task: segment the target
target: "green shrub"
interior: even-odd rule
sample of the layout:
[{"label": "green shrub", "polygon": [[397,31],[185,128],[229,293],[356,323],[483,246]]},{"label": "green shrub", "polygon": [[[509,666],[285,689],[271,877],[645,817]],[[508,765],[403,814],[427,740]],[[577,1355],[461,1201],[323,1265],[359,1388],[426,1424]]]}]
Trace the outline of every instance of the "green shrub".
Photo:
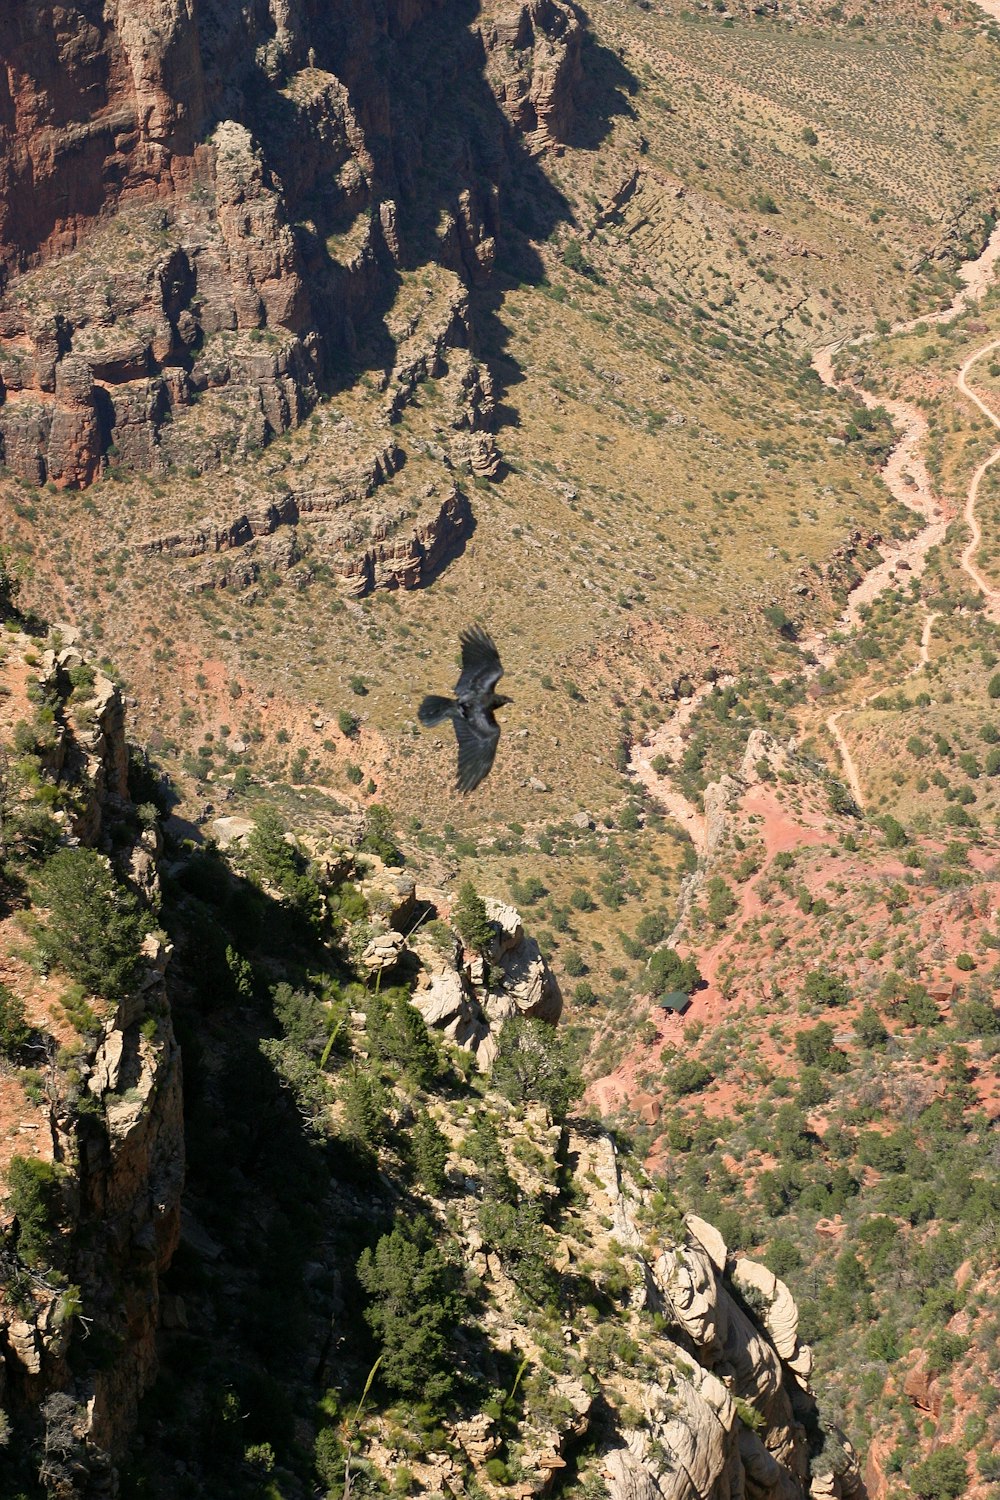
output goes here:
[{"label": "green shrub", "polygon": [[420,1109],[409,1135],[410,1154],[416,1179],[426,1192],[435,1196],[440,1194],[446,1183],[445,1169],[449,1150],[447,1139],[426,1109]]},{"label": "green shrub", "polygon": [[275,887],[297,914],[317,931],[322,927],[325,911],[323,896],[316,876],[305,856],[287,839],[285,825],[275,808],[266,806],[256,813],[256,826],[247,839],[247,864],[250,872],[257,880]]},{"label": "green shrub", "polygon": [[821,966],[808,974],[804,983],[802,992],[805,998],[812,1002],[829,1006],[846,1004],[850,997],[848,985],[842,975]]},{"label": "green shrub", "polygon": [[0,983],[0,1055],[10,1058],[16,1055],[30,1034],[30,1029],[27,1025],[24,1002],[4,985]]},{"label": "green shrub", "polygon": [[775,1275],[783,1279],[791,1272],[800,1267],[802,1263],[801,1253],[792,1240],[782,1236],[778,1236],[770,1242],[764,1257],[766,1264]]},{"label": "green shrub", "polygon": [[563,264],[569,269],[581,275],[591,278],[595,277],[595,271],[593,267],[584,255],[580,241],[572,237],[567,243],[562,254]]},{"label": "green shrub", "polygon": [[479,896],[471,880],[465,880],[459,888],[458,899],[452,912],[452,920],[466,947],[481,954],[489,947],[493,939],[495,930],[483,900]]},{"label": "green shrub", "polygon": [[865,1004],[855,1024],[855,1032],[860,1042],[867,1048],[875,1048],[883,1046],[888,1039],[889,1034],[879,1014],[871,1004]]},{"label": "green shrub", "polygon": [[93,666],[85,662],[81,662],[70,669],[68,674],[71,687],[71,692],[74,697],[83,700],[93,697],[95,688],[96,676]]},{"label": "green shrub", "polygon": [[90,992],[116,1001],[133,992],[144,970],[140,947],[153,925],[150,915],[142,908],[137,897],[116,880],[106,860],[94,850],[80,847],[59,849],[45,864],[38,883],[38,897],[49,913],[39,942],[46,959],[57,964]]},{"label": "green shrub", "polygon": [[667,1069],[665,1076],[668,1085],[676,1094],[681,1095],[699,1091],[712,1081],[714,1075],[709,1067],[699,1059],[689,1058],[682,1058]]},{"label": "green shrub", "polygon": [[[907,1476],[912,1490],[921,1500],[955,1500],[967,1489],[968,1479],[966,1459],[956,1446],[945,1443],[932,1452],[926,1460],[911,1467]],[[991,696],[1000,696],[1000,689],[996,695],[991,692]],[[1000,683],[1000,676],[995,680]]]},{"label": "green shrub", "polygon": [[396,1064],[419,1086],[427,1087],[439,1073],[441,1064],[437,1048],[425,1022],[416,1007],[410,1003],[406,989],[394,989],[388,992],[379,991],[370,995],[366,1002],[366,1033],[370,1055]]},{"label": "green shrub", "polygon": [[907,836],[903,825],[895,818],[890,815],[886,815],[880,821],[880,825],[885,836],[888,847],[893,848],[903,847],[907,842]]},{"label": "green shrub", "polygon": [[403,856],[395,840],[393,817],[389,809],[381,803],[371,803],[366,810],[364,831],[360,844],[361,851],[374,854],[389,866],[401,866],[404,862]]},{"label": "green shrub", "polygon": [[344,1133],[366,1150],[376,1149],[386,1137],[388,1097],[381,1083],[368,1069],[356,1064],[348,1068],[340,1085],[339,1096],[343,1106]]},{"label": "green shrub", "polygon": [[21,579],[8,549],[0,547],[0,614],[8,615],[15,611],[16,602],[21,586]]},{"label": "green shrub", "polygon": [[553,1277],[548,1258],[549,1243],[544,1230],[540,1203],[533,1199],[525,1199],[515,1203],[498,1198],[488,1198],[482,1203],[479,1214],[479,1229],[487,1246],[497,1253],[506,1272],[528,1299],[538,1304],[546,1304],[552,1299]]},{"label": "green shrub", "polygon": [[365,1250],[357,1263],[358,1280],[371,1299],[364,1316],[381,1347],[380,1379],[393,1393],[438,1405],[452,1393],[455,1362],[450,1339],[463,1310],[458,1269],[437,1249],[433,1228],[425,1219],[418,1219],[379,1238],[374,1250]]},{"label": "green shrub", "polygon": [[575,1050],[563,1033],[537,1019],[513,1017],[504,1022],[500,1032],[497,1057],[492,1072],[492,1086],[513,1103],[532,1101],[543,1103],[554,1120],[561,1121],[565,1116],[570,1104],[583,1093],[583,1080],[577,1066]]},{"label": "green shrub", "polygon": [[928,1376],[933,1377],[947,1370],[968,1350],[969,1344],[967,1338],[946,1328],[938,1330],[928,1345],[926,1369]]},{"label": "green shrub", "polygon": [[814,1028],[801,1031],[796,1035],[795,1042],[796,1053],[804,1063],[836,1073],[842,1073],[849,1068],[849,1060],[834,1044],[834,1029],[829,1023],[820,1022]]},{"label": "green shrub", "polygon": [[320,1059],[337,1018],[336,1013],[308,991],[294,989],[286,982],[281,982],[272,990],[272,1002],[275,1016],[286,1039],[311,1058]]},{"label": "green shrub", "polygon": [[763,611],[764,620],[780,633],[786,636],[794,634],[794,624],[783,608],[777,605],[769,605]]},{"label": "green shrub", "polygon": [[697,986],[701,984],[702,978],[695,959],[690,957],[683,960],[673,947],[665,947],[655,951],[650,957],[647,967],[654,993],[662,995],[676,990],[690,995]]},{"label": "green shrub", "polygon": [[15,1155],[11,1160],[7,1176],[9,1193],[7,1207],[17,1221],[18,1231],[16,1246],[19,1258],[27,1266],[37,1268],[51,1264],[56,1257],[56,1244],[60,1215],[59,1185],[65,1171],[55,1163]]}]

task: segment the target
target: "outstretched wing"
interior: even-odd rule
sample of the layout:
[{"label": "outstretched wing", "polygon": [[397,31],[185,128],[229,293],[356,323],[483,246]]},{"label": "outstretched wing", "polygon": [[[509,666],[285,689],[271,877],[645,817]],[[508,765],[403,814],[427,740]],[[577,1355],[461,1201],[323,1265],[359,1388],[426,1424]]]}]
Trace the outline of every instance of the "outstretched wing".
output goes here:
[{"label": "outstretched wing", "polygon": [[475,711],[467,717],[457,712],[453,718],[458,745],[457,789],[463,793],[471,792],[488,774],[493,764],[501,729],[490,712]]},{"label": "outstretched wing", "polygon": [[471,696],[482,698],[492,691],[503,674],[503,670],[497,650],[489,634],[479,625],[474,625],[460,634],[462,672],[454,690],[460,698]]}]

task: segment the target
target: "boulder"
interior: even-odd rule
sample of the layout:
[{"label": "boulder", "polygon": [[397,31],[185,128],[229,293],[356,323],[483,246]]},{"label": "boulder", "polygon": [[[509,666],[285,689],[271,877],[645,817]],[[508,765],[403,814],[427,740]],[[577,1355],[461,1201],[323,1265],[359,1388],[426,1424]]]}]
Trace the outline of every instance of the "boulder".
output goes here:
[{"label": "boulder", "polygon": [[689,1232],[707,1253],[716,1269],[720,1273],[724,1273],[728,1259],[728,1249],[720,1231],[696,1215],[690,1213],[685,1215],[684,1222]]},{"label": "boulder", "polygon": [[369,942],[362,953],[362,964],[370,973],[379,973],[392,968],[398,963],[406,948],[405,939],[401,933],[393,931],[375,935]]},{"label": "boulder", "polygon": [[798,1312],[793,1298],[787,1286],[766,1267],[746,1257],[739,1257],[736,1262],[732,1274],[733,1283],[740,1288],[752,1288],[767,1300],[762,1316],[764,1323],[779,1355],[787,1361],[795,1356],[798,1346]]},{"label": "boulder", "polygon": [[483,1008],[490,1020],[499,1021],[518,1014],[552,1022],[558,1021],[562,1007],[562,996],[557,982],[542,957],[537,941],[525,933],[519,913],[512,906],[487,898],[487,913],[495,925],[495,935],[489,950],[489,985],[483,1000]]}]

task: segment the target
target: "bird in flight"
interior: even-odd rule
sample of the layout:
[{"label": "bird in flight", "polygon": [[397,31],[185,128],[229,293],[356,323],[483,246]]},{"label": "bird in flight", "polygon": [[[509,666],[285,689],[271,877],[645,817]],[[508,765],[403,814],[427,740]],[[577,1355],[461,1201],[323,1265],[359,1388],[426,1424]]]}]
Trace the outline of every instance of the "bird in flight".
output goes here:
[{"label": "bird in flight", "polygon": [[460,633],[462,672],[456,684],[454,699],[438,695],[426,695],[418,710],[418,718],[423,726],[432,727],[450,717],[455,730],[458,746],[457,789],[463,793],[471,792],[486,777],[493,765],[500,733],[494,710],[514,700],[495,692],[496,685],[503,674],[503,668],[495,645],[488,633],[478,624]]}]

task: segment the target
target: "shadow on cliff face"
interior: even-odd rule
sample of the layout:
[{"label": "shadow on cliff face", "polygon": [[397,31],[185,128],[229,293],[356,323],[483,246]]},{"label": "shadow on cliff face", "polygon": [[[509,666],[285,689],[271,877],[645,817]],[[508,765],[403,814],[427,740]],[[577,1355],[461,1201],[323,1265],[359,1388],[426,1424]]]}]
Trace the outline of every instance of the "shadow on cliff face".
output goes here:
[{"label": "shadow on cliff face", "polygon": [[566,144],[579,149],[595,150],[605,138],[613,118],[619,116],[635,119],[635,111],[628,100],[638,91],[638,81],[625,65],[619,54],[599,43],[591,30],[585,26],[581,44],[581,76]]},{"label": "shadow on cliff face", "polygon": [[352,1163],[348,1146],[335,1160],[332,1143],[307,1127],[301,1097],[265,1050],[281,1033],[270,990],[278,975],[301,984],[320,958],[329,969],[331,959],[302,915],[231,871],[210,847],[176,862],[165,890],[164,920],[176,947],[170,971],[171,1002],[184,1060],[184,1118],[188,1168],[181,1245],[161,1284],[161,1372],[140,1411],[141,1442],[125,1479],[125,1494],[148,1494],[145,1451],[165,1441],[183,1494],[203,1493],[199,1483],[211,1481],[212,1493],[227,1494],[248,1443],[271,1441],[281,1456],[294,1446],[292,1388],[309,1379],[303,1356],[315,1340],[317,1323],[329,1323],[336,1305],[336,1289],[328,1273],[319,1284],[311,1280],[324,1256],[331,1184],[363,1171],[364,1163]]},{"label": "shadow on cliff face", "polygon": [[[490,286],[495,262],[522,282],[539,283],[546,274],[536,246],[574,218],[569,204],[505,113],[490,82],[490,35],[478,0],[386,10],[377,16],[363,0],[336,9],[309,3],[303,35],[290,43],[279,73],[267,76],[267,49],[259,47],[239,89],[240,107],[284,192],[296,232],[317,328],[324,338],[326,372],[335,386],[347,383],[364,367],[391,373],[397,349],[384,321],[399,291],[400,273],[441,261],[475,290]],[[629,115],[636,82],[616,54],[596,41],[581,10],[564,6],[569,63],[559,68],[557,130],[566,145],[596,150],[616,115]],[[501,325],[487,329],[487,345],[495,352],[505,344]],[[545,7],[525,5],[519,25],[536,16]],[[234,105],[232,81],[223,96]]]}]

